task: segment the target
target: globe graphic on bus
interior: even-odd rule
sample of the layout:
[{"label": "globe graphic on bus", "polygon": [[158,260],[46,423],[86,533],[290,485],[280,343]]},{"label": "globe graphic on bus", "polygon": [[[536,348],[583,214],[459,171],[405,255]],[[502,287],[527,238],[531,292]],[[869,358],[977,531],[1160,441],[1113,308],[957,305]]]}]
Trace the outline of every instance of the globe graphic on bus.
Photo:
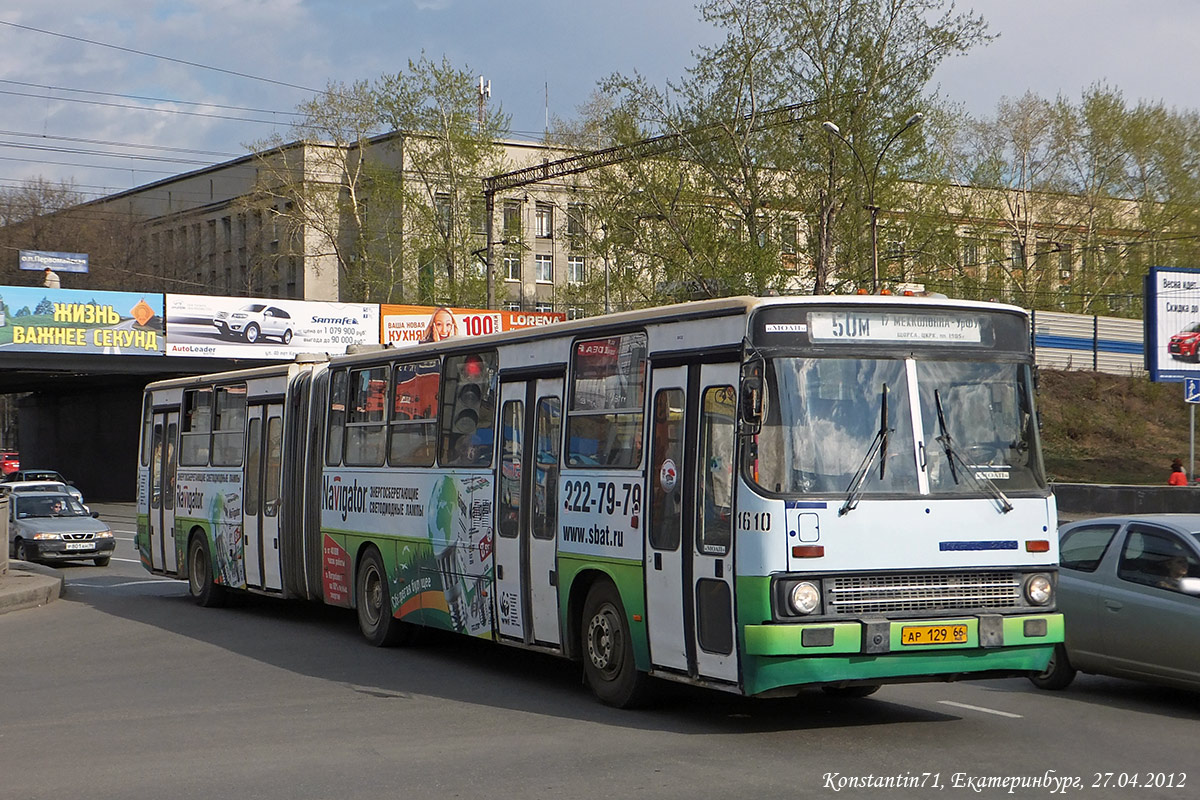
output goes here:
[{"label": "globe graphic on bus", "polygon": [[444,476],[433,486],[427,507],[427,522],[429,538],[433,546],[435,558],[440,557],[445,550],[456,543],[457,531],[462,527],[460,518],[462,514],[457,483],[452,477]]}]

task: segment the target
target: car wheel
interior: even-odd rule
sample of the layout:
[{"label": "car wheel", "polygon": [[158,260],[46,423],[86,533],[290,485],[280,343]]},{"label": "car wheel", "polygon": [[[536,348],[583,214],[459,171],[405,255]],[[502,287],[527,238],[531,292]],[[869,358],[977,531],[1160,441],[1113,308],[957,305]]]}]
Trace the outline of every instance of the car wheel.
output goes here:
[{"label": "car wheel", "polygon": [[633,708],[646,704],[651,690],[650,677],[636,669],[632,639],[626,620],[625,612],[616,588],[608,580],[601,580],[591,587],[583,607],[581,634],[581,651],[586,679],[597,699],[608,705],[620,708]]},{"label": "car wheel", "polygon": [[251,343],[256,342],[259,337],[260,331],[256,324],[250,323],[245,329],[243,335],[246,342]]},{"label": "car wheel", "polygon": [[93,559],[95,566],[100,567],[105,567],[109,565],[111,557],[106,556],[102,557],[97,557]]},{"label": "car wheel", "polygon": [[1068,686],[1073,680],[1077,673],[1068,660],[1064,645],[1060,643],[1055,645],[1049,663],[1043,672],[1029,677],[1031,682],[1039,688],[1047,690],[1060,690]]},{"label": "car wheel", "polygon": [[226,603],[226,588],[214,582],[212,564],[206,537],[203,533],[198,533],[191,538],[188,553],[188,564],[189,592],[199,606],[206,607],[220,607]]},{"label": "car wheel", "polygon": [[356,577],[356,609],[361,632],[372,645],[378,647],[388,647],[410,643],[415,639],[416,626],[397,619],[393,614],[388,577],[379,551],[372,548],[364,552],[359,564]]},{"label": "car wheel", "polygon": [[857,698],[863,698],[872,695],[882,687],[878,684],[866,684],[868,685],[844,686],[823,686],[822,689],[825,693],[833,697],[850,699]]},{"label": "car wheel", "polygon": [[293,333],[290,329],[285,331],[281,338],[284,345],[289,345],[293,337]]},{"label": "car wheel", "polygon": [[29,561],[27,546],[23,540],[17,539],[14,550],[14,558],[19,561]]}]

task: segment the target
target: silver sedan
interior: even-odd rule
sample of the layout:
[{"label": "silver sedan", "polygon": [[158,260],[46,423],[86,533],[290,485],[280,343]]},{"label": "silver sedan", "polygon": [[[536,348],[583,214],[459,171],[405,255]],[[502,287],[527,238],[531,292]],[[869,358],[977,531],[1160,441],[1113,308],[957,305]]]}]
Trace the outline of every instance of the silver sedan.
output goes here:
[{"label": "silver sedan", "polygon": [[1058,646],[1046,671],[1030,679],[1043,689],[1064,689],[1079,671],[1147,681],[1189,689],[1200,689],[1200,514],[1152,514],[1093,518],[1060,527],[1060,565],[1057,603],[1065,618],[1065,643]]}]

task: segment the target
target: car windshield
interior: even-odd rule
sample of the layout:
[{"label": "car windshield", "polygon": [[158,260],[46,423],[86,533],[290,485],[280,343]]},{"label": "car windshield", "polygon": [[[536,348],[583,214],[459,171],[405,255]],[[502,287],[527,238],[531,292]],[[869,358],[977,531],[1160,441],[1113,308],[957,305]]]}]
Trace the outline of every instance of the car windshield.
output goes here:
[{"label": "car windshield", "polygon": [[[981,494],[981,481],[990,480],[1004,492],[1040,489],[1044,486],[1032,414],[1030,373],[1027,365],[1010,363],[856,358],[779,358],[767,360],[763,424],[748,457],[749,477],[766,490],[780,494],[847,493],[860,470],[867,469],[858,486],[863,494],[920,494],[923,474],[929,495]],[[920,402],[915,415],[912,400]]]},{"label": "car windshield", "polygon": [[18,495],[14,498],[17,519],[34,518],[67,517],[80,517],[89,516],[88,512],[79,502],[69,495],[38,494],[38,495]]},{"label": "car windshield", "polygon": [[263,311],[266,307],[265,304],[251,304],[244,306],[241,310],[245,312],[253,312],[255,313]]}]

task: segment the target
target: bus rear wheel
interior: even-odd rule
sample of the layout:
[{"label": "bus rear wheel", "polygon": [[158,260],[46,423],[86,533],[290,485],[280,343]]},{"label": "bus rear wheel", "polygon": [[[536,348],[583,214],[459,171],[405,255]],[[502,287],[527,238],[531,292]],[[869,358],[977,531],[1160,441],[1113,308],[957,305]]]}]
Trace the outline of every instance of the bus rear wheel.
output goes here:
[{"label": "bus rear wheel", "polygon": [[188,563],[189,591],[197,604],[203,607],[219,607],[224,605],[227,599],[225,587],[214,583],[212,562],[206,537],[203,533],[197,533],[192,537],[188,551]]},{"label": "bus rear wheel", "polygon": [[581,629],[581,650],[586,679],[597,699],[608,705],[620,708],[632,708],[644,705],[649,698],[651,688],[649,676],[637,670],[634,656],[632,640],[625,612],[618,593],[614,586],[605,579],[591,586],[584,604]]},{"label": "bus rear wheel", "polygon": [[394,618],[387,575],[380,553],[374,548],[365,551],[360,561],[356,577],[356,605],[360,630],[369,643],[377,647],[387,647],[411,643],[415,637],[415,626]]}]

